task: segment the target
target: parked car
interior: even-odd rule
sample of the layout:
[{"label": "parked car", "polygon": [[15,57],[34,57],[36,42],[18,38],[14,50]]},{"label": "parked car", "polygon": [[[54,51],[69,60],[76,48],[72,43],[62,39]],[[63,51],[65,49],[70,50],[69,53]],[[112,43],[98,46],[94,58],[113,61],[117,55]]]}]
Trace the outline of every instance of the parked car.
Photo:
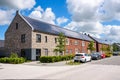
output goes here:
[{"label": "parked car", "polygon": [[101,58],[105,58],[106,57],[105,53],[100,53],[101,57]]},{"label": "parked car", "polygon": [[119,52],[113,52],[113,56],[118,56],[119,54]]},{"label": "parked car", "polygon": [[76,55],[75,53],[74,62],[85,62],[83,63],[90,61],[91,61],[91,56],[89,54],[85,53],[77,53]]},{"label": "parked car", "polygon": [[91,56],[92,60],[96,60],[101,59],[101,54],[97,52],[93,53],[91,53]]}]

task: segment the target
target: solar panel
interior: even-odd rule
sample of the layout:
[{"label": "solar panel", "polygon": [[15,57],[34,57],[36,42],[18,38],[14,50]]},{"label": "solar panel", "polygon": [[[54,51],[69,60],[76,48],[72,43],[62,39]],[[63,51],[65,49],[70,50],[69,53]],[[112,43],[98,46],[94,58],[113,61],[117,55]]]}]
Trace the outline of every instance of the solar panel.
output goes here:
[{"label": "solar panel", "polygon": [[62,32],[62,34],[63,32],[65,36],[74,38],[81,39],[89,41],[92,41],[92,39],[86,35],[80,33],[74,32],[74,31],[59,27],[55,25],[54,25],[44,22],[37,20],[24,16],[23,16],[25,20],[26,20],[31,24],[35,31],[36,30],[42,32],[49,33],[57,35]]}]

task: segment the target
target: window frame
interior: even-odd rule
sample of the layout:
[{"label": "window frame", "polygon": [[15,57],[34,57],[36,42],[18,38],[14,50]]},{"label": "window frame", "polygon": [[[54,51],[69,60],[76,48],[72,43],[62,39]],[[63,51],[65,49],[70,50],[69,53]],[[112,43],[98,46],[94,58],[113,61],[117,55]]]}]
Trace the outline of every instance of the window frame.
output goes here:
[{"label": "window frame", "polygon": [[36,34],[36,41],[37,43],[41,43],[41,34]]}]

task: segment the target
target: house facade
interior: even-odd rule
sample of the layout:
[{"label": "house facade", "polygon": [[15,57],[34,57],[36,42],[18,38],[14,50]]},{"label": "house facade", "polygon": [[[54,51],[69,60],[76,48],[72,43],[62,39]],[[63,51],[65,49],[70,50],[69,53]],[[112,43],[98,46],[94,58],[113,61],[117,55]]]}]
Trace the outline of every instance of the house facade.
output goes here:
[{"label": "house facade", "polygon": [[96,45],[96,52],[104,52],[104,50],[102,49],[109,47],[109,45],[108,41],[97,38],[93,37],[89,35],[88,36],[92,39],[93,39]]},{"label": "house facade", "polygon": [[77,52],[84,52],[89,53],[91,52],[87,49],[88,47],[88,45],[92,39],[86,35],[81,34],[67,29],[61,28],[57,26],[47,23],[37,20],[21,15],[17,10],[16,15],[10,25],[5,34],[5,48],[8,49],[8,53],[10,54],[11,52],[16,53],[18,53],[19,56],[26,57],[28,59],[32,60],[36,60],[41,56],[53,56],[57,54],[53,52],[56,46],[57,46],[57,42],[58,34],[62,32],[66,37],[66,43],[65,47],[66,49],[65,54],[75,54]]}]

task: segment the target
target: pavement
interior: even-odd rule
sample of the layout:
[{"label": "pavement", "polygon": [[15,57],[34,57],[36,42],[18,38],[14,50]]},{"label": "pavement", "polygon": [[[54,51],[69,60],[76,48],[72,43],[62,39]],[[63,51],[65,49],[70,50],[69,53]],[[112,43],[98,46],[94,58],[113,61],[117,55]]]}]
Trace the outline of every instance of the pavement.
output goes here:
[{"label": "pavement", "polygon": [[69,66],[64,64],[65,62],[56,63],[43,65],[44,64],[38,64],[38,62],[33,62],[22,64],[16,64],[18,65],[12,64],[4,64],[0,63],[0,79],[38,79],[45,80],[43,79],[48,80],[57,80],[55,79],[60,80],[120,80],[120,56],[114,56],[110,58],[101,59],[103,60],[98,60],[90,62],[84,64],[78,65]]}]

